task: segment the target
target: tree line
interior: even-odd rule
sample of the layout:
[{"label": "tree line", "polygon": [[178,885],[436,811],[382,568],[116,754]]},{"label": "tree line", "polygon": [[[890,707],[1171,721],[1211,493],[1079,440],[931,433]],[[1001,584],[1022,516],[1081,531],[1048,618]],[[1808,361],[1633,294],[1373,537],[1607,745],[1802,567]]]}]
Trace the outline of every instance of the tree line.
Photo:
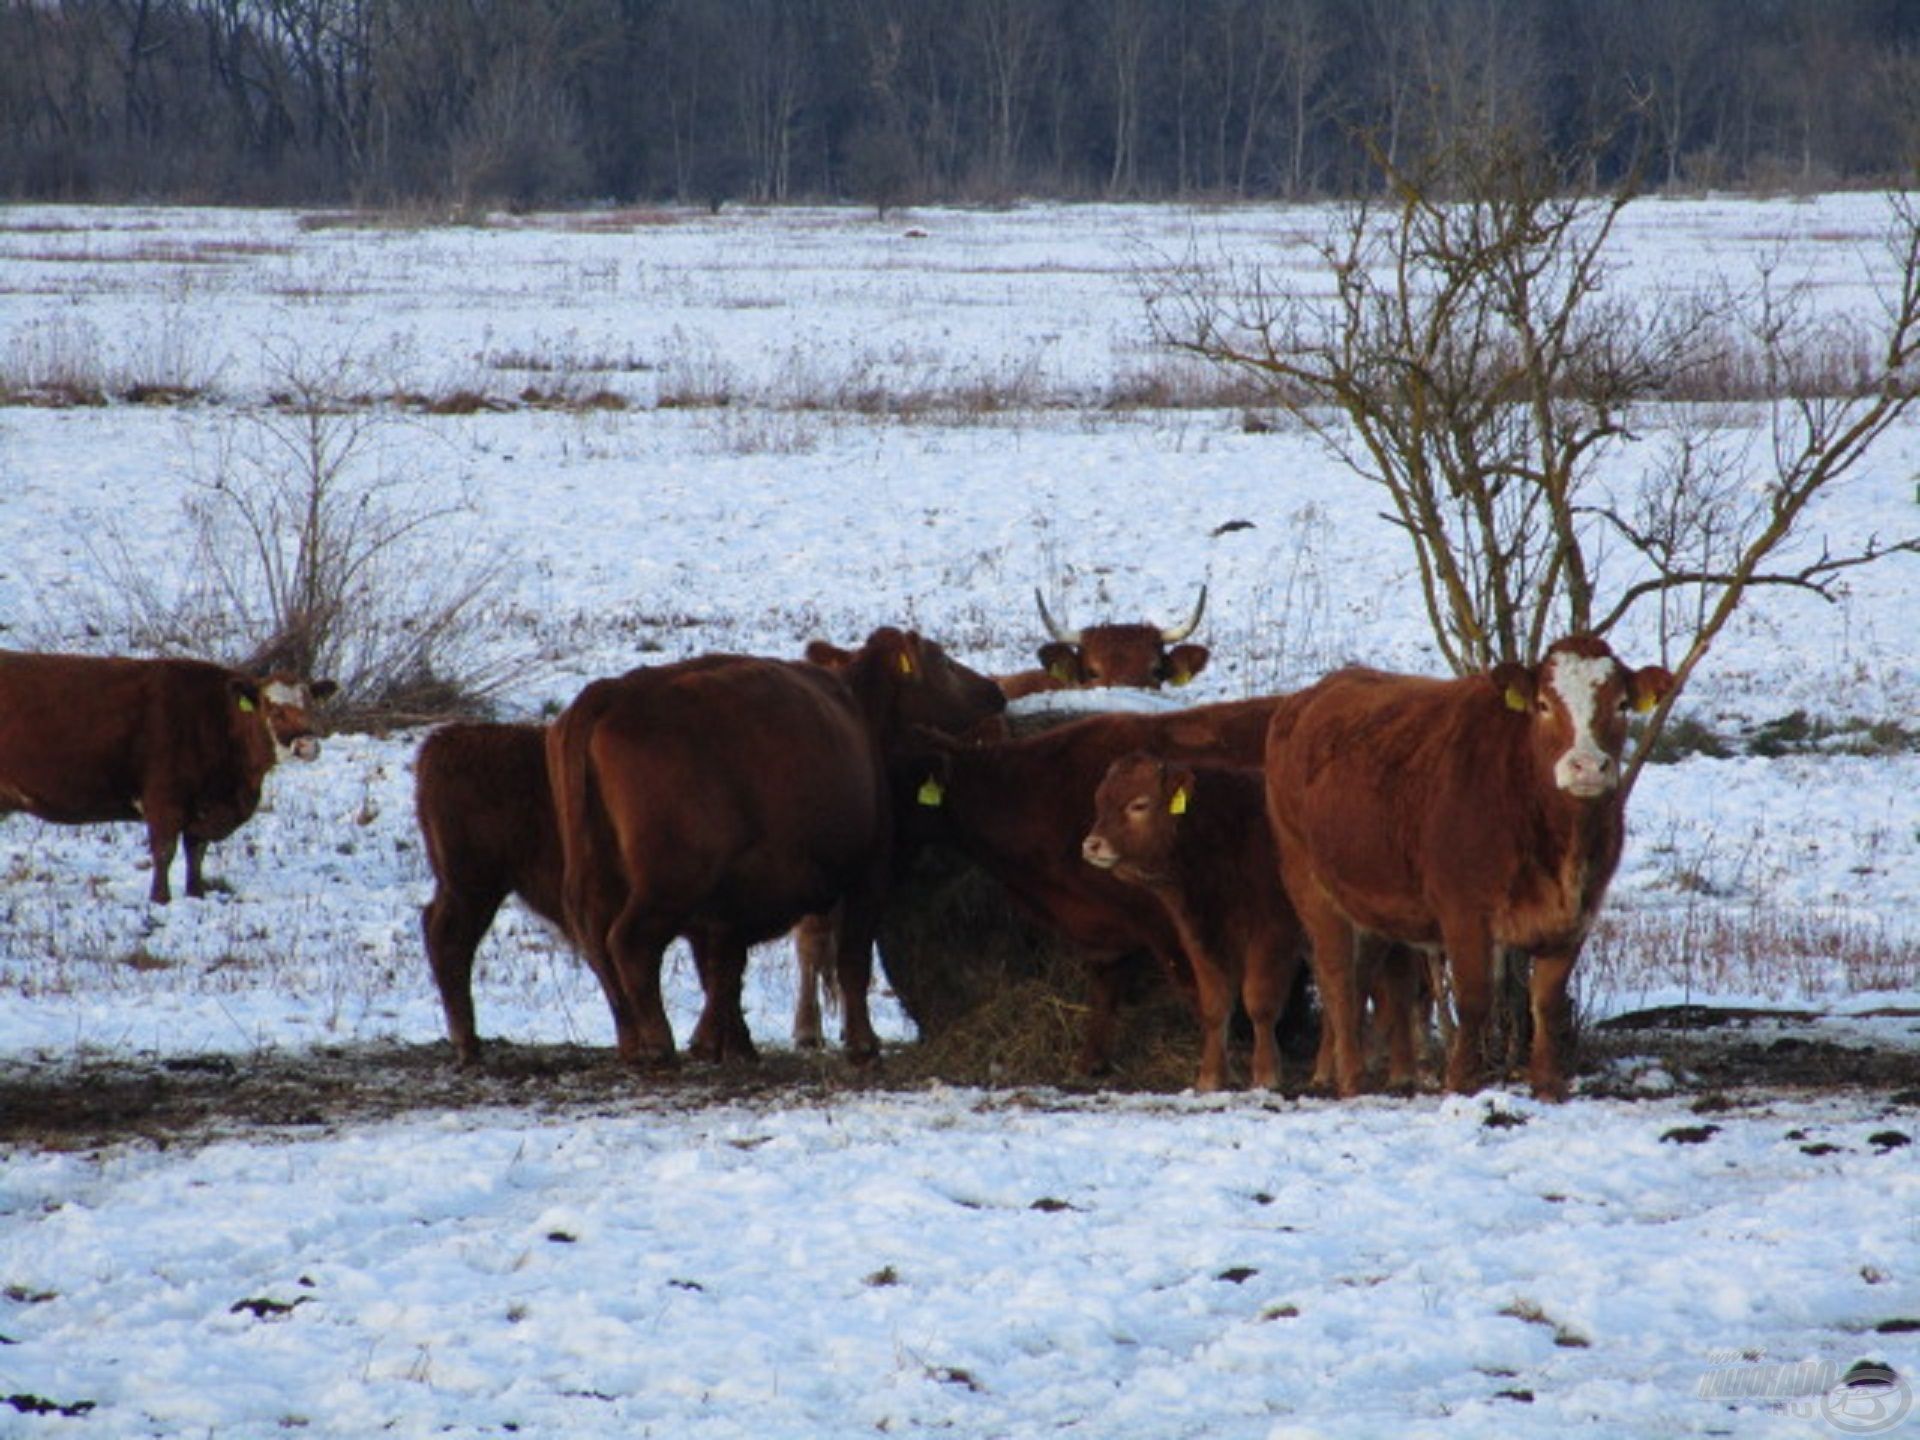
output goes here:
[{"label": "tree line", "polygon": [[1602,184],[1632,166],[1653,185],[1778,189],[1900,182],[1920,155],[1920,7],[1907,0],[0,0],[0,194],[21,198],[529,206],[577,201],[1002,201],[1021,194],[1081,198],[1302,198],[1359,193],[1380,179],[1368,148],[1391,159],[1436,150],[1483,126],[1532,132],[1551,145],[1619,131],[1591,177]]}]

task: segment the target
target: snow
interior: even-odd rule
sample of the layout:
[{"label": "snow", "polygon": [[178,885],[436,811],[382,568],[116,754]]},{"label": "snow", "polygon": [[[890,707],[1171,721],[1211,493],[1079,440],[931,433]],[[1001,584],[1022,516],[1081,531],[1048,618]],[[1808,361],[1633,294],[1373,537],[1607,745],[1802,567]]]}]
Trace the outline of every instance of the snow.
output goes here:
[{"label": "snow", "polygon": [[[636,1077],[630,1103],[590,1109],[471,1107],[172,1147],[131,1141],[74,1153],[13,1144],[0,1164],[0,1434],[809,1436],[937,1430],[971,1436],[1230,1437],[1881,1433],[1866,1392],[1831,1389],[1857,1359],[1891,1363],[1910,1402],[1920,1342],[1875,1326],[1915,1314],[1920,1222],[1910,1094],[1747,1091],[1698,1116],[1684,1076],[1632,1060],[1561,1108],[1511,1094],[1360,1101],[844,1085],[700,1105]],[[1153,365],[1136,284],[1143,263],[1213,247],[1306,268],[1318,210],[1036,207],[922,213],[884,225],[851,210],[526,218],[489,228],[366,230],[272,212],[14,207],[0,212],[0,361],[10,375],[72,367],[199,379],[210,397],[190,407],[0,410],[0,617],[9,645],[97,649],[105,540],[159,578],[187,563],[182,501],[216,449],[290,371],[347,357],[385,392],[588,381],[631,396],[634,410],[398,417],[379,426],[367,462],[472,496],[476,542],[502,547],[510,599],[486,617],[490,647],[537,660],[503,698],[513,715],[550,714],[592,676],[717,648],[793,656],[816,634],[850,643],[884,620],[915,623],[987,671],[1030,664],[1036,585],[1062,620],[1183,617],[1205,581],[1213,661],[1182,702],[1282,689],[1346,660],[1436,670],[1409,560],[1374,497],[1297,432],[1246,433],[1235,414],[1090,409]],[[229,892],[152,908],[137,829],[0,823],[0,1071],[48,1076],[80,1062],[234,1056],[441,1037],[416,919],[429,888],[411,811],[412,736],[331,735],[319,760],[278,768],[260,814],[210,857]],[[1686,1000],[1820,1010],[1778,1033],[1916,1050],[1920,757],[1820,754],[1649,767],[1632,799],[1631,835],[1581,997],[1594,1014]],[[1853,573],[1841,602],[1764,595],[1698,674],[1682,708],[1731,731],[1793,712],[1911,722],[1920,711],[1910,556]],[[1879,200],[1653,202],[1627,212],[1623,284],[1668,285],[1777,257],[1837,310],[1869,306]],[[549,930],[511,906],[480,953],[481,1031],[527,1043],[609,1043],[599,991]],[[1808,544],[1913,531],[1920,436],[1904,426],[1814,515]],[[982,377],[1047,398],[1045,407],[890,419],[800,402],[879,386],[931,392]],[[1788,951],[1748,966],[1667,954],[1655,937],[1717,922],[1785,933]],[[795,987],[790,946],[765,946],[749,969],[748,1022],[764,1047],[784,1044]],[[690,962],[673,958],[668,1000],[683,1040],[699,1003]],[[85,1420],[18,1412],[8,1395],[93,1406]],[[912,1040],[911,1022],[883,995],[875,1019],[890,1044]],[[700,388],[736,396],[727,407],[652,408]],[[1659,657],[1645,627],[1617,639],[1636,664]]]}]

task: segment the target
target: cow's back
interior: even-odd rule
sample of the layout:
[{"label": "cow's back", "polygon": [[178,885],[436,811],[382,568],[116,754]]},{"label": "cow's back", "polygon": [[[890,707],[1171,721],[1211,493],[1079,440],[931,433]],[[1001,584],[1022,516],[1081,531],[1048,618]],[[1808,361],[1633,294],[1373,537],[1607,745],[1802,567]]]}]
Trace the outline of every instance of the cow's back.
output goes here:
[{"label": "cow's back", "polygon": [[615,865],[653,908],[696,917],[719,916],[745,931],[775,933],[803,913],[826,909],[860,869],[871,863],[887,826],[879,754],[844,683],[815,665],[747,657],[705,657],[697,661],[636,672],[590,685],[557,724],[549,752],[571,876],[576,853],[597,873]]}]

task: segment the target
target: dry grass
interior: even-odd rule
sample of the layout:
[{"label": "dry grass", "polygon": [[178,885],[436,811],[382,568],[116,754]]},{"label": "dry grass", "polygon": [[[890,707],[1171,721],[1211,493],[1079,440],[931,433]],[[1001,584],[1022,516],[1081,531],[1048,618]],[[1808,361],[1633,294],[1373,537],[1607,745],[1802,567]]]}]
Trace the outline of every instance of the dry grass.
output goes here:
[{"label": "dry grass", "polygon": [[1880,920],[1818,910],[1789,909],[1758,901],[1745,906],[1690,905],[1675,911],[1605,911],[1598,920],[1578,966],[1582,992],[1592,1000],[1674,989],[1706,996],[1754,996],[1783,999],[1867,993],[1911,987],[1920,971],[1920,945],[1894,934]]}]

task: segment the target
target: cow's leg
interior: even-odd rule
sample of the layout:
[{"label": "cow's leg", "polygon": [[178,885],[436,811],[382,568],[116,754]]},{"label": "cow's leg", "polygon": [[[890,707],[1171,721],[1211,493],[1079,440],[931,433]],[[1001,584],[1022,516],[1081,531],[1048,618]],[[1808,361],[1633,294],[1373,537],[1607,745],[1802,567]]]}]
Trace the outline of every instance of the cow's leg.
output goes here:
[{"label": "cow's leg", "polygon": [[715,927],[691,937],[704,994],[702,1013],[689,1044],[689,1053],[712,1064],[731,1059],[758,1060],[758,1053],[744,1019],[742,997],[748,947],[725,927]]},{"label": "cow's leg", "polygon": [[662,999],[661,973],[664,951],[680,928],[677,923],[650,913],[638,900],[629,898],[607,933],[607,957],[632,1021],[631,1035],[621,1037],[620,1058],[635,1066],[671,1065],[675,1059],[674,1042]]},{"label": "cow's leg", "polygon": [[1212,957],[1201,951],[1189,955],[1193,977],[1197,988],[1196,1000],[1202,1037],[1202,1054],[1194,1088],[1201,1094],[1220,1090],[1226,1083],[1226,1057],[1227,1035],[1232,1016],[1234,996],[1229,980]]},{"label": "cow's leg", "polygon": [[1534,1097],[1544,1100],[1559,1101],[1566,1099],[1567,1089],[1559,1047],[1569,1021],[1568,988],[1575,957],[1573,952],[1534,954],[1530,982],[1530,1004],[1533,1027],[1529,1074]]},{"label": "cow's leg", "polygon": [[1081,1048],[1075,1060],[1075,1072],[1083,1078],[1111,1074],[1117,1032],[1121,985],[1120,974],[1122,956],[1092,955],[1087,958],[1088,1010]]},{"label": "cow's leg", "polygon": [[1483,1047],[1486,1026],[1491,1012],[1493,946],[1483,927],[1463,926],[1446,934],[1445,941],[1457,1014],[1456,1024],[1448,1059],[1446,1085],[1454,1093],[1471,1094],[1480,1089],[1484,1067]]},{"label": "cow's leg", "polygon": [[1290,936],[1280,951],[1275,949],[1270,939],[1248,946],[1240,997],[1253,1027],[1253,1052],[1251,1060],[1251,1084],[1254,1089],[1271,1090],[1279,1087],[1280,1061],[1277,1033],[1278,1020],[1294,985],[1299,963],[1298,948]]},{"label": "cow's leg", "polygon": [[442,882],[422,912],[422,929],[426,952],[443,1007],[449,1038],[459,1062],[467,1066],[478,1062],[482,1048],[477,1032],[471,983],[476,951],[505,897],[505,891],[462,893]]},{"label": "cow's leg", "polygon": [[1361,1032],[1361,1000],[1355,980],[1356,933],[1343,914],[1314,886],[1303,886],[1295,902],[1311,940],[1313,975],[1320,994],[1323,1014],[1323,1036],[1315,1073],[1315,1088],[1328,1086],[1343,1099],[1359,1093],[1364,1085],[1364,1056]]},{"label": "cow's leg", "polygon": [[181,826],[169,809],[158,809],[150,805],[146,809],[148,840],[153,873],[149,897],[154,904],[170,904],[171,894],[169,872],[177,850]]},{"label": "cow's leg", "polygon": [[1383,947],[1377,958],[1373,986],[1376,1009],[1381,1019],[1387,1057],[1387,1086],[1391,1089],[1410,1092],[1416,1087],[1417,1073],[1414,1054],[1413,1029],[1415,1008],[1418,1001],[1420,967],[1424,964],[1422,958],[1405,947],[1387,942],[1379,942]]},{"label": "cow's leg", "polygon": [[182,836],[181,847],[184,855],[185,893],[189,898],[204,898],[203,862],[209,841],[187,834]]},{"label": "cow's leg", "polygon": [[871,1063],[879,1057],[879,1041],[872,1027],[868,1000],[872,971],[872,953],[878,922],[878,906],[874,893],[864,890],[849,893],[836,908],[833,923],[835,966],[841,996],[843,1047],[849,1058],[857,1064]]},{"label": "cow's leg", "polygon": [[828,915],[803,916],[792,932],[797,955],[797,990],[793,1024],[793,1041],[799,1048],[818,1049],[824,1042],[822,1023],[822,991],[831,985],[834,978],[832,916]]}]

